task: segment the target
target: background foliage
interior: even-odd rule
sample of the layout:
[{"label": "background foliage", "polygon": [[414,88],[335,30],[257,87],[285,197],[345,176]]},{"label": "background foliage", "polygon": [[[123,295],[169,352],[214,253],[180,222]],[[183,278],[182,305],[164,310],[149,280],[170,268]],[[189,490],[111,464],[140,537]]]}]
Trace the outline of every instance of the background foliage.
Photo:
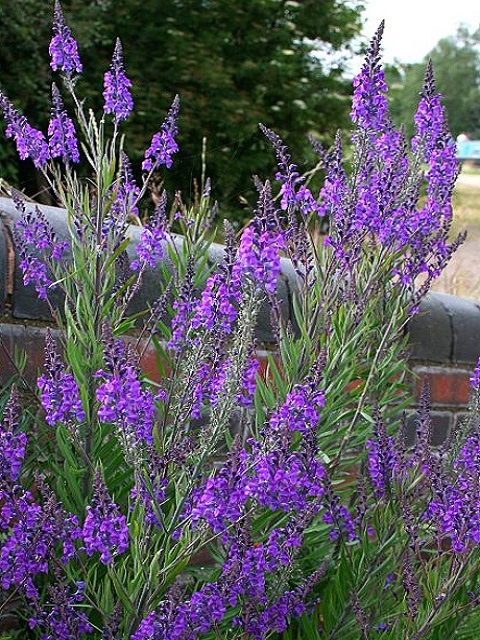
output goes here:
[{"label": "background foliage", "polygon": [[[438,89],[443,96],[443,103],[449,117],[449,127],[454,137],[463,133],[474,139],[480,139],[480,29],[473,33],[465,28],[460,28],[455,35],[441,39],[427,57],[433,61]],[[418,100],[418,89],[423,77],[426,60],[415,64],[392,66],[387,70],[387,78],[389,82],[392,117],[397,124],[403,123],[409,138],[413,133],[412,115]]]},{"label": "background foliage", "polygon": [[[259,121],[281,132],[296,156],[306,167],[313,156],[306,136],[311,133],[331,144],[336,130],[348,123],[350,81],[342,76],[343,61],[360,30],[361,3],[353,5],[342,0],[286,0],[244,0],[232,2],[221,0],[151,0],[147,3],[133,0],[71,0],[63,3],[66,17],[81,45],[81,55],[86,71],[81,80],[81,90],[92,107],[101,109],[101,85],[112,55],[112,44],[118,34],[123,44],[126,70],[134,85],[135,115],[125,128],[128,152],[137,171],[152,131],[157,129],[175,94],[181,97],[180,134],[180,152],[168,186],[178,189],[189,199],[194,179],[200,179],[202,138],[207,138],[207,168],[216,197],[222,205],[224,215],[242,217],[242,207],[255,201],[251,174],[268,175],[272,168],[271,156],[258,126]],[[26,0],[20,4],[0,0],[0,65],[2,69],[2,88],[15,104],[21,105],[30,121],[45,128],[50,99],[47,43],[51,33],[51,3],[44,0]],[[20,174],[23,188],[32,194],[40,189],[29,164],[23,167],[13,162],[10,149],[0,151],[0,175],[11,182]]]}]

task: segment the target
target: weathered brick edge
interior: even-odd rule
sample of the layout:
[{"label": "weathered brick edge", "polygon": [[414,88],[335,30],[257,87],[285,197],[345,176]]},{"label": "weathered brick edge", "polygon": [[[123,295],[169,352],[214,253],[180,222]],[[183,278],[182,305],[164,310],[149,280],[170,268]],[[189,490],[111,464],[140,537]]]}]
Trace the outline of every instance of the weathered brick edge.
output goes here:
[{"label": "weathered brick edge", "polygon": [[[430,385],[433,425],[433,442],[440,444],[465,414],[469,393],[469,379],[480,354],[480,303],[444,294],[432,293],[422,301],[419,313],[410,321],[408,329],[411,347],[411,363],[413,371],[412,389],[415,402],[418,402],[423,379]],[[10,358],[16,350],[25,349],[28,359],[28,370],[24,373],[28,380],[34,379],[43,362],[44,337],[46,329],[52,323],[48,305],[38,299],[32,286],[24,287],[12,229],[19,215],[11,200],[0,197],[0,310],[1,314],[0,335],[0,382],[5,382],[14,370]],[[146,272],[143,283],[131,305],[131,312],[139,311],[159,296],[160,268]],[[287,260],[283,260],[279,288],[283,313],[292,321],[291,293],[294,281],[292,266]],[[273,343],[268,309],[264,308],[261,313],[257,330],[257,338],[261,346],[258,356],[264,366],[266,353]],[[61,208],[39,206],[50,221],[59,238],[67,236],[66,214]],[[149,376],[156,377],[155,352],[147,348],[141,365]],[[213,264],[222,261],[223,250],[220,245],[213,245],[210,256]],[[134,253],[140,230],[132,226],[132,242],[128,250]],[[56,292],[53,297],[53,304],[61,303],[60,295]],[[181,243],[181,238],[175,236],[174,242]]]}]

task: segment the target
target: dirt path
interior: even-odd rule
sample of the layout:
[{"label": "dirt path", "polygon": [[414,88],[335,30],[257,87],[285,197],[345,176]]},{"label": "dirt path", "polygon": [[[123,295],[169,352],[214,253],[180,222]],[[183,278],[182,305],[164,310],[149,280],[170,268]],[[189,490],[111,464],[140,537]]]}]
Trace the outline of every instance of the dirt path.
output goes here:
[{"label": "dirt path", "polygon": [[[467,230],[467,239],[454,255],[446,269],[432,287],[433,290],[476,300],[480,300],[480,227],[477,221],[469,221],[468,212],[465,216],[461,210],[454,211],[454,215],[458,221],[456,227]],[[459,175],[456,183],[471,188],[478,188],[478,200],[480,209],[480,174],[466,174]]]},{"label": "dirt path", "polygon": [[480,174],[460,174],[457,179],[457,183],[472,187],[478,187],[480,190]]}]

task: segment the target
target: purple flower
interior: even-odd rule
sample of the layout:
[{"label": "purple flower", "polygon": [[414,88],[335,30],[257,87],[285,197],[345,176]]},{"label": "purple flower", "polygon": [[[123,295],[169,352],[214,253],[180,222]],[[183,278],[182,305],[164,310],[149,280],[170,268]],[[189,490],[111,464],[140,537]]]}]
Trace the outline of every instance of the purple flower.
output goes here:
[{"label": "purple flower", "polygon": [[0,91],[0,108],[2,109],[7,126],[5,132],[6,138],[14,138],[19,156],[23,160],[31,158],[36,168],[42,168],[50,158],[50,153],[48,145],[42,132],[30,126],[25,116],[21,116],[8,99]]},{"label": "purple flower", "polygon": [[91,556],[96,552],[100,553],[100,562],[107,564],[111,563],[114,555],[125,553],[129,546],[129,533],[126,519],[117,506],[112,500],[108,492],[100,473],[97,472],[94,483],[94,491],[91,505],[87,506],[87,512],[82,531],[82,537],[84,541],[86,553]]},{"label": "purple flower", "polygon": [[99,403],[98,416],[101,421],[115,424],[119,430],[125,444],[131,447],[140,441],[150,445],[153,443],[153,428],[156,411],[154,398],[149,388],[143,386],[140,380],[140,373],[133,355],[127,354],[121,339],[115,340],[106,329],[104,333],[105,351],[105,368],[96,373],[96,378],[101,381],[96,392],[96,396]]},{"label": "purple flower", "polygon": [[479,496],[480,460],[480,436],[476,433],[467,438],[460,449],[453,463],[453,472],[446,474],[437,474],[432,480],[433,496],[424,515],[425,519],[433,519],[440,533],[451,541],[453,550],[460,553],[466,552],[472,544],[476,545],[480,544],[480,500]]},{"label": "purple flower", "polygon": [[20,250],[21,255],[25,257],[29,253],[27,246],[34,250],[42,250],[50,257],[56,260],[60,260],[69,246],[67,241],[58,241],[55,232],[42,211],[38,206],[26,208],[22,195],[12,189],[12,199],[17,210],[22,214],[22,218],[16,223],[16,228],[21,236],[19,240]]},{"label": "purple flower", "polygon": [[394,439],[388,435],[384,423],[378,415],[374,427],[374,437],[366,441],[366,448],[368,452],[368,470],[370,479],[375,495],[377,499],[382,498],[390,487],[401,467],[400,459]]},{"label": "purple flower", "polygon": [[274,294],[277,289],[278,278],[281,270],[280,259],[280,251],[285,248],[285,240],[283,232],[279,227],[278,214],[273,202],[270,184],[267,180],[266,184],[256,183],[259,191],[259,199],[253,220],[244,230],[241,238],[231,276],[233,281],[240,283],[243,275],[247,275],[269,294]]},{"label": "purple flower", "polygon": [[59,91],[54,83],[52,86],[52,117],[49,124],[48,130],[50,149],[52,158],[61,157],[66,164],[72,163],[78,163],[80,159],[74,124],[67,114]]},{"label": "purple flower", "polygon": [[131,492],[131,496],[134,501],[134,504],[139,503],[145,508],[145,521],[158,527],[162,527],[161,507],[166,498],[166,492],[168,485],[168,481],[166,477],[166,466],[165,462],[155,451],[149,450],[149,454],[148,465],[145,465],[146,471],[143,476],[139,475],[136,478],[136,483]]},{"label": "purple flower", "polygon": [[212,274],[207,280],[194,314],[191,321],[192,328],[197,329],[201,327],[208,331],[219,330],[229,334],[238,315],[237,305],[241,299],[241,287],[234,287],[225,270],[221,270],[220,272]]},{"label": "purple flower", "polygon": [[45,373],[39,377],[37,383],[40,390],[40,398],[46,414],[45,419],[49,425],[54,426],[59,422],[66,423],[75,421],[80,422],[86,419],[77,384],[73,375],[65,370],[65,365],[62,361],[52,337],[49,331],[47,331],[45,349]]},{"label": "purple flower", "polygon": [[11,390],[10,397],[4,411],[3,419],[0,428],[0,489],[6,484],[14,483],[18,480],[23,462],[27,443],[27,438],[25,433],[18,431],[18,417],[20,409],[18,401],[18,393],[14,385]]},{"label": "purple flower", "polygon": [[284,429],[291,431],[298,431],[304,434],[311,433],[317,426],[320,416],[320,409],[325,406],[325,395],[323,389],[317,388],[315,382],[311,380],[307,380],[305,384],[297,384],[287,395],[283,404],[271,417],[269,421],[269,428],[275,432],[278,432]]},{"label": "purple flower", "polygon": [[117,183],[112,189],[112,196],[114,193],[114,198],[108,213],[108,218],[105,222],[103,232],[106,233],[112,228],[122,228],[125,223],[131,221],[131,217],[138,217],[139,213],[137,203],[140,190],[135,181],[132,172],[130,161],[126,153],[122,150],[120,155],[121,157],[121,165]]},{"label": "purple flower", "polygon": [[255,395],[257,374],[260,364],[258,359],[254,353],[250,357],[243,374],[242,386],[241,391],[237,396],[237,400],[242,406],[247,407],[251,406]]},{"label": "purple flower", "polygon": [[424,85],[417,111],[414,117],[416,128],[416,134],[412,141],[412,147],[415,151],[419,146],[423,147],[426,156],[429,157],[434,153],[438,139],[443,136],[446,118],[441,101],[442,96],[436,92],[432,61],[429,60],[426,71]]},{"label": "purple flower", "polygon": [[145,158],[142,165],[143,171],[148,171],[156,169],[160,166],[164,165],[169,169],[172,165],[172,155],[178,151],[178,146],[175,140],[177,133],[177,123],[179,108],[179,97],[176,96],[171,106],[166,119],[162,126],[160,131],[153,136],[150,147],[145,152]]},{"label": "purple flower", "polygon": [[[41,485],[39,490],[44,496],[44,505],[35,502],[31,494],[18,488],[8,496],[10,511],[10,528],[4,527],[6,533],[0,544],[0,584],[5,591],[14,585],[22,590],[29,599],[36,599],[39,595],[32,579],[37,575],[48,573],[50,561],[65,563],[69,561],[75,552],[74,541],[79,538],[80,531],[76,517],[65,512],[52,494],[45,491]],[[57,558],[59,542],[64,552],[61,557]],[[1,518],[6,521],[4,509]],[[0,496],[3,502],[5,495]]]},{"label": "purple flower", "polygon": [[79,73],[83,70],[79,57],[77,44],[75,40],[72,36],[69,28],[65,23],[63,14],[59,0],[55,0],[54,12],[53,37],[50,43],[49,50],[52,59],[50,65],[53,70],[61,69],[68,77],[75,71]]},{"label": "purple flower", "polygon": [[165,252],[165,244],[167,240],[167,219],[166,215],[167,195],[164,190],[156,206],[150,222],[142,227],[140,238],[136,247],[136,251],[138,258],[131,263],[131,270],[137,270],[146,266],[153,268],[164,258]]},{"label": "purple flower", "polygon": [[17,209],[22,215],[21,220],[17,222],[14,232],[17,248],[22,259],[19,266],[23,272],[23,281],[25,285],[33,284],[40,299],[47,300],[47,289],[56,287],[47,272],[47,267],[44,261],[32,254],[40,249],[47,259],[60,260],[68,246],[68,242],[64,241],[59,242],[52,228],[39,207],[27,209],[21,195],[12,189],[12,199]]},{"label": "purple flower", "polygon": [[279,250],[284,247],[284,240],[282,232],[270,231],[264,231],[259,234],[254,225],[250,224],[243,232],[238,251],[238,257],[237,268],[243,273],[247,273],[264,286],[268,293],[275,293],[277,288],[277,283],[280,272],[280,261]]},{"label": "purple flower", "polygon": [[226,612],[226,599],[217,583],[209,583],[194,593],[185,602],[179,603],[174,607],[167,601],[163,601],[158,610],[150,613],[141,623],[137,631],[131,636],[130,640],[195,640],[199,635],[207,632],[215,625],[222,620]]},{"label": "purple flower", "polygon": [[39,628],[43,634],[42,638],[53,638],[57,640],[83,640],[84,634],[93,632],[93,626],[89,623],[87,615],[79,606],[84,600],[84,584],[79,581],[75,592],[61,581],[57,581],[49,590],[50,599],[46,602],[37,603],[35,615],[30,618],[29,623],[30,629]]},{"label": "purple flower", "polygon": [[128,365],[122,373],[112,374],[101,371],[96,375],[103,380],[97,390],[97,398],[100,404],[98,414],[100,420],[117,424],[127,435],[131,430],[139,438],[151,445],[153,438],[153,422],[155,414],[155,408],[153,396],[147,389],[143,389],[136,369],[132,366]]},{"label": "purple flower", "polygon": [[104,85],[105,89],[103,95],[105,101],[104,112],[114,114],[114,121],[117,125],[120,121],[127,119],[133,108],[133,100],[129,89],[132,85],[131,81],[125,75],[123,64],[123,56],[121,42],[117,37],[114,53],[109,71],[104,74]]},{"label": "purple flower", "polygon": [[24,256],[19,265],[19,266],[23,273],[23,282],[25,286],[33,284],[40,300],[47,300],[47,289],[51,287],[53,281],[48,277],[46,265],[36,257],[28,255],[24,255]]},{"label": "purple flower", "polygon": [[241,627],[245,633],[255,640],[263,640],[271,632],[281,633],[287,630],[290,617],[299,617],[306,611],[305,596],[306,596],[305,589],[299,587],[293,590],[284,592],[281,596],[262,610],[253,611],[241,618],[237,618],[234,624]]},{"label": "purple flower", "polygon": [[319,206],[312,193],[303,183],[305,178],[299,175],[296,165],[292,162],[285,146],[279,136],[265,126],[260,125],[262,130],[273,146],[276,153],[279,170],[274,178],[281,183],[280,195],[282,196],[280,205],[282,210],[286,210],[290,208],[299,210],[304,217],[308,216],[311,212],[320,212]]},{"label": "purple flower", "polygon": [[353,80],[354,91],[351,115],[352,122],[362,129],[369,131],[382,131],[391,124],[388,114],[388,104],[386,96],[387,88],[383,71],[379,63],[380,57],[379,53],[384,27],[383,20],[370,44],[364,64],[360,73]]},{"label": "purple flower", "polygon": [[[237,521],[243,514],[249,501],[253,501],[274,511],[281,510],[287,513],[303,512],[307,506],[314,512],[320,510],[324,493],[325,469],[317,459],[316,428],[318,421],[318,409],[323,403],[323,391],[316,388],[313,377],[304,388],[299,385],[291,392],[284,403],[272,416],[259,441],[250,440],[251,451],[244,449],[232,451],[228,461],[214,477],[210,477],[194,495],[191,506],[192,523],[196,524],[200,520],[205,520],[215,533],[225,532],[229,525]],[[303,436],[295,449],[289,450],[296,439],[296,430]]]},{"label": "purple flower", "polygon": [[189,324],[194,307],[193,264],[188,264],[184,280],[181,285],[178,295],[172,304],[175,314],[172,319],[171,324],[172,333],[168,345],[169,349],[179,352],[184,347],[188,332]]},{"label": "purple flower", "polygon": [[330,479],[325,475],[323,480],[325,507],[326,507],[324,515],[322,517],[323,522],[332,525],[329,535],[331,540],[335,540],[342,538],[350,542],[357,540],[356,528],[356,524],[355,520],[347,507],[340,502],[340,496],[334,492]]}]

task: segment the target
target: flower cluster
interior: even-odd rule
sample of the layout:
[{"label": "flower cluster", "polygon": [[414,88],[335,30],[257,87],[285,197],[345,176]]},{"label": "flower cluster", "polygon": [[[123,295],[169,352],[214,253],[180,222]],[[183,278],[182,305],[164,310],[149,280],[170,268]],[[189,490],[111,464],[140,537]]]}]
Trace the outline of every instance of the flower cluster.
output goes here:
[{"label": "flower cluster", "polygon": [[123,56],[121,43],[119,38],[117,38],[114,52],[111,64],[110,71],[106,72],[104,78],[104,85],[105,89],[103,95],[105,101],[104,112],[113,114],[115,123],[127,119],[133,109],[133,100],[129,89],[132,85],[131,81],[125,75],[123,64]]},{"label": "flower cluster", "polygon": [[277,216],[272,202],[270,185],[268,182],[260,187],[260,195],[256,214],[249,226],[243,231],[238,250],[238,254],[232,278],[240,280],[243,275],[248,275],[270,294],[274,294],[277,289],[278,280],[281,269],[280,256],[280,251],[285,248],[285,239],[283,231],[279,229]]},{"label": "flower cluster", "polygon": [[12,199],[17,209],[22,215],[16,226],[21,235],[21,242],[32,250],[40,250],[46,252],[47,255],[55,260],[61,260],[64,254],[69,249],[69,242],[64,240],[59,241],[52,227],[48,221],[45,215],[38,206],[27,208],[21,195],[12,189]]},{"label": "flower cluster", "polygon": [[111,499],[100,473],[96,473],[94,484],[94,492],[91,503],[88,507],[82,530],[82,537],[87,555],[91,555],[98,552],[100,556],[100,561],[104,564],[111,564],[114,555],[125,553],[129,546],[129,533],[126,519],[117,506]]},{"label": "flower cluster", "polygon": [[480,479],[480,434],[474,434],[465,441],[453,463],[454,475],[448,474],[436,475],[433,479],[433,497],[424,516],[432,520],[438,528],[440,534],[450,540],[454,552],[464,553],[472,544],[476,545],[480,544],[480,501],[479,497]]},{"label": "flower cluster", "polygon": [[479,359],[470,379],[470,383],[472,388],[475,390],[479,390],[480,388],[480,357]]},{"label": "flower cluster", "polygon": [[37,383],[40,390],[40,397],[45,414],[45,420],[49,425],[54,426],[59,423],[81,422],[85,420],[85,414],[82,404],[77,383],[73,375],[66,371],[57,347],[49,331],[47,330],[45,348],[45,373],[38,378]]},{"label": "flower cluster", "polygon": [[19,407],[17,390],[14,386],[11,391],[9,399],[4,411],[3,421],[0,427],[0,498],[3,487],[10,485],[18,480],[25,455],[27,441],[27,437],[25,433],[18,430],[18,423]]},{"label": "flower cluster", "polygon": [[305,178],[299,174],[297,167],[292,161],[286,147],[278,135],[263,125],[260,125],[262,130],[272,145],[276,153],[279,170],[275,176],[276,180],[281,183],[280,196],[281,194],[281,203],[280,205],[282,210],[295,209],[299,210],[303,217],[307,217],[310,213],[315,213],[321,214],[321,210],[319,205],[309,188],[304,184]]},{"label": "flower cluster", "polygon": [[137,476],[135,485],[131,492],[131,496],[135,504],[141,504],[145,509],[145,521],[158,527],[162,527],[162,520],[160,512],[161,506],[166,498],[166,492],[168,485],[168,480],[166,476],[166,466],[165,461],[158,456],[154,451],[149,451],[149,468],[144,476]]},{"label": "flower cluster", "polygon": [[384,28],[384,22],[382,22],[370,44],[364,64],[360,73],[353,80],[354,91],[351,115],[351,121],[366,131],[383,131],[390,123],[388,115],[388,104],[386,96],[387,88],[383,71],[380,64],[380,46]]},{"label": "flower cluster", "polygon": [[53,37],[50,43],[49,52],[51,56],[51,67],[54,71],[58,69],[62,70],[69,78],[74,70],[79,74],[82,70],[82,65],[79,58],[77,44],[75,40],[72,36],[69,28],[65,23],[63,14],[59,0],[55,0],[54,12]]},{"label": "flower cluster", "polygon": [[[271,417],[269,423],[265,428],[262,441],[250,440],[250,450],[243,449],[231,456],[229,462],[214,476],[209,478],[193,497],[191,511],[193,524],[204,519],[215,533],[226,532],[230,524],[236,522],[247,510],[248,503],[252,501],[273,511],[281,510],[287,513],[298,513],[304,511],[312,500],[320,510],[324,493],[325,470],[316,457],[317,449],[312,437],[319,418],[318,410],[323,404],[323,393],[308,383],[305,387],[299,385],[287,398],[280,408]],[[289,451],[295,435],[298,430],[305,438],[302,445]]]},{"label": "flower cluster", "polygon": [[56,85],[52,84],[52,110],[51,119],[48,128],[49,142],[52,158],[61,157],[66,164],[79,162],[80,157],[74,124],[67,114],[59,91]]},{"label": "flower cluster", "polygon": [[126,226],[139,217],[138,200],[140,194],[140,190],[136,183],[132,173],[131,163],[126,153],[122,150],[120,154],[121,165],[118,174],[117,183],[113,186],[111,191],[113,199],[107,215],[105,215],[102,226],[102,235],[105,242],[110,234],[113,244],[121,243],[124,235]]},{"label": "flower cluster", "polygon": [[166,215],[167,195],[164,190],[149,222],[143,226],[138,243],[136,247],[137,259],[131,263],[131,269],[135,271],[146,266],[153,268],[164,258],[165,252],[165,244],[167,240],[167,219]]},{"label": "flower cluster", "polygon": [[[23,281],[25,285],[33,284],[40,299],[48,300],[47,290],[52,289],[56,286],[48,272],[45,260],[60,260],[70,244],[66,241],[59,241],[56,236],[51,226],[38,206],[33,209],[25,207],[25,203],[20,194],[12,189],[12,199],[18,211],[22,214],[22,218],[18,222],[14,231],[17,245],[21,257],[20,268],[23,273]],[[41,259],[32,253],[40,250],[46,259]]]},{"label": "flower cluster", "polygon": [[173,309],[175,313],[172,319],[171,328],[171,336],[167,347],[179,353],[185,345],[190,321],[193,313],[194,306],[193,265],[190,263],[187,267],[185,276],[178,293],[172,305]]},{"label": "flower cluster", "polygon": [[115,424],[127,450],[141,442],[151,445],[153,441],[153,428],[156,411],[154,396],[148,388],[143,386],[140,380],[138,367],[133,354],[129,355],[121,339],[114,340],[107,326],[104,331],[105,368],[95,374],[100,383],[96,391],[96,396],[99,403],[98,416],[101,421]]},{"label": "flower cluster", "polygon": [[38,604],[36,614],[29,619],[29,625],[30,629],[40,628],[44,634],[43,637],[58,640],[82,640],[85,634],[93,632],[93,627],[88,620],[86,613],[80,608],[85,599],[83,582],[77,582],[74,592],[59,579],[56,585],[49,589],[50,601],[43,607]]},{"label": "flower cluster", "polygon": [[387,434],[384,423],[377,417],[374,428],[373,438],[366,440],[366,448],[368,452],[368,468],[369,476],[375,495],[378,499],[385,496],[392,484],[401,467],[400,458],[394,438]]},{"label": "flower cluster", "polygon": [[[0,584],[5,591],[15,586],[23,592],[29,600],[37,601],[39,592],[34,582],[36,575],[48,573],[51,561],[65,563],[75,555],[74,542],[80,538],[80,530],[78,520],[74,515],[66,513],[52,494],[46,494],[43,505],[36,502],[31,493],[16,485],[10,493],[2,492],[1,499],[8,498],[8,512],[3,507],[1,524],[4,534],[0,547]],[[63,552],[60,559],[56,556],[59,543],[63,547]]]},{"label": "flower cluster", "polygon": [[175,139],[177,132],[177,123],[179,108],[179,98],[176,96],[171,106],[166,119],[162,126],[160,131],[153,136],[150,147],[146,150],[142,167],[143,171],[152,171],[164,165],[169,169],[173,164],[172,155],[178,151],[178,146]]},{"label": "flower cluster", "polygon": [[20,159],[24,160],[30,157],[37,168],[43,168],[50,158],[50,149],[43,133],[29,124],[25,116],[20,115],[5,95],[0,92],[0,108],[2,111],[7,125],[5,133],[6,137],[14,139]]}]

